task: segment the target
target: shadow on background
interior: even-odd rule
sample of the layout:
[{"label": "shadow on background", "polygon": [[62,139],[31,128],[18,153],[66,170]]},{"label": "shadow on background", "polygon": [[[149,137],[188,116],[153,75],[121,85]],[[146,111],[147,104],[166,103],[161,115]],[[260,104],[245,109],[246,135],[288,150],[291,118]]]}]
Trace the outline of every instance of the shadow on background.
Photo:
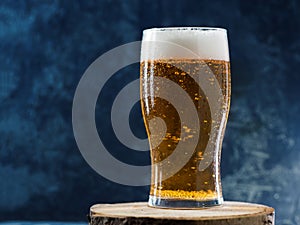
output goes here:
[{"label": "shadow on background", "polygon": [[[2,0],[0,4],[0,142],[0,220],[50,220],[83,221],[91,205],[95,203],[103,203],[133,201],[146,201],[149,187],[132,187],[115,184],[103,178],[91,169],[81,156],[73,136],[71,116],[73,96],[77,85],[86,68],[99,56],[109,50],[122,44],[141,39],[142,30],[150,27],[173,26],[216,26],[228,28],[232,71],[232,102],[228,125],[223,146],[222,159],[223,192],[226,200],[237,200],[268,204],[276,209],[276,225],[300,224],[300,183],[299,120],[300,106],[297,99],[299,95],[300,33],[296,30],[300,27],[299,4],[297,0],[265,2],[261,1],[210,1],[206,0],[170,1],[52,1],[16,1]],[[139,76],[138,64],[116,73],[111,82],[106,85],[100,96],[105,100],[97,105],[96,116],[97,126],[106,132],[101,132],[101,137],[114,156],[125,162],[135,163],[144,165],[149,163],[149,155],[144,153],[134,154],[123,146],[115,139],[110,122],[110,108],[114,98],[122,87]],[[140,137],[146,137],[139,104],[132,109],[130,122],[135,134]]]}]

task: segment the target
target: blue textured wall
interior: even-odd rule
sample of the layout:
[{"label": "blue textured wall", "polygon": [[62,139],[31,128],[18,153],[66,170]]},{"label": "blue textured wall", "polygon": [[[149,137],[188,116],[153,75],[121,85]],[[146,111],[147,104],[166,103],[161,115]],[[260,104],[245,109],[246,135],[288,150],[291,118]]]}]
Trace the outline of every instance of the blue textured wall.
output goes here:
[{"label": "blue textured wall", "polygon": [[[209,0],[165,1],[148,0],[142,1],[19,1],[1,0],[0,5],[0,195],[0,220],[84,220],[89,206],[95,203],[147,200],[148,187],[129,187],[116,184],[106,180],[93,171],[83,159],[78,150],[73,135],[71,118],[72,102],[75,89],[85,69],[99,56],[113,47],[132,41],[140,40],[142,30],[149,27],[172,26],[220,26],[228,29],[232,64],[232,105],[222,153],[222,168],[223,186],[225,199],[247,201],[267,204],[276,208],[277,225],[300,224],[300,106],[298,101],[300,80],[299,70],[300,60],[300,5],[298,0],[284,1],[213,1]],[[129,79],[131,73],[138,78],[138,67],[132,67],[131,71],[117,74],[112,88],[107,88],[106,96],[113,96]],[[106,124],[109,113],[109,103],[97,108],[97,124]],[[137,119],[131,124],[139,136],[145,135],[138,105],[134,111]],[[135,156],[142,163],[149,162],[148,154]],[[103,138],[114,147],[115,143],[108,132]],[[125,161],[130,159],[121,151],[117,154]]]}]

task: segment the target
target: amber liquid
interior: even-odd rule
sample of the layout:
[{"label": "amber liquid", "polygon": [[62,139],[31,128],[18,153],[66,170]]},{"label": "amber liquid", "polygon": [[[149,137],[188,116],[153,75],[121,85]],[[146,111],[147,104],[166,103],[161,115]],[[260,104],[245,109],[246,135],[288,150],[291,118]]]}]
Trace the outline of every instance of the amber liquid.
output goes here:
[{"label": "amber liquid", "polygon": [[[160,162],[168,157],[174,150],[180,141],[185,141],[185,139],[181,139],[181,131],[185,132],[185,137],[192,137],[195,133],[199,135],[197,145],[190,159],[179,171],[169,178],[165,179],[157,174],[157,168],[152,167],[152,174],[150,195],[164,199],[173,199],[203,201],[208,201],[222,197],[221,183],[220,178],[220,153],[229,110],[231,86],[230,85],[230,67],[229,62],[220,60],[179,59],[173,60],[157,60],[145,61],[141,63],[141,101],[144,120],[150,144],[152,165]],[[179,85],[190,96],[197,111],[199,122],[197,132],[181,124],[180,114],[171,103],[166,100],[155,96],[156,90],[168,91],[163,85],[155,81],[154,77],[161,77],[169,79]],[[218,82],[222,94],[218,101],[222,106],[218,112],[212,112],[209,104],[216,104],[210,102],[200,85],[195,81],[195,77],[208,78],[208,85]],[[159,117],[164,120],[167,129],[164,135],[151,133],[149,126],[149,120],[155,117]],[[205,158],[205,151],[209,151],[211,155],[214,154],[212,162],[203,170],[199,170],[199,163]],[[213,132],[216,133],[215,138],[209,139]],[[155,143],[160,143],[157,147],[153,147]],[[155,140],[156,137],[160,137],[160,140]],[[172,163],[177,163],[180,161],[173,161]]]}]

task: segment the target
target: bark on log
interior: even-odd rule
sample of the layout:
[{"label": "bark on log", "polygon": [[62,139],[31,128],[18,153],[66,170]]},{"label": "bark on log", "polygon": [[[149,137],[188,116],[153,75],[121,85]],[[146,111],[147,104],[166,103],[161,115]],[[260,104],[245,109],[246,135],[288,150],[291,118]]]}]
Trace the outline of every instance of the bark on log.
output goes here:
[{"label": "bark on log", "polygon": [[221,206],[217,206],[208,208],[194,209],[161,209],[148,207],[146,202],[145,202],[110,204],[98,204],[91,207],[90,212],[90,225],[275,225],[274,210],[273,208],[267,206],[255,204],[238,202],[231,202],[227,201]]}]

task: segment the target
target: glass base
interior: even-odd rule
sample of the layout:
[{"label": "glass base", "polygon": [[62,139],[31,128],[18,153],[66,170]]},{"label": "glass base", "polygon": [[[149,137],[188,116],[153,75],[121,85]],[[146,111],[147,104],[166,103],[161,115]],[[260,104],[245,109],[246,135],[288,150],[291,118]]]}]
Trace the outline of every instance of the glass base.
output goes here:
[{"label": "glass base", "polygon": [[196,208],[203,208],[207,207],[218,206],[222,204],[223,202],[223,198],[216,199],[212,200],[204,201],[188,200],[170,199],[163,198],[152,196],[150,194],[148,204],[150,207],[167,208],[189,209]]}]

